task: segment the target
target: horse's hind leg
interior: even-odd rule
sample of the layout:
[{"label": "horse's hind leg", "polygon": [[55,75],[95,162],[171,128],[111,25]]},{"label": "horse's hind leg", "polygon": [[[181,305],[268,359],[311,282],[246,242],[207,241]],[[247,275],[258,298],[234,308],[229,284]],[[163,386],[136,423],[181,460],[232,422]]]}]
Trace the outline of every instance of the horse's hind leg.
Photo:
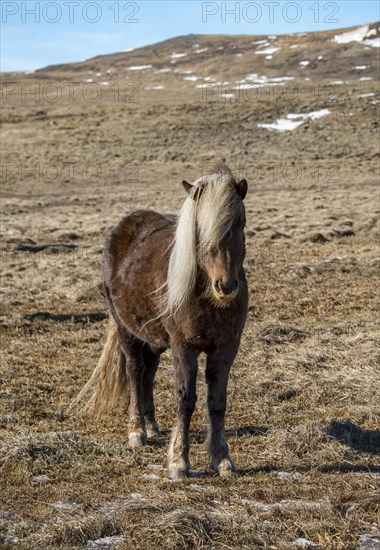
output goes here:
[{"label": "horse's hind leg", "polygon": [[227,396],[227,388],[229,372],[237,351],[237,346],[234,346],[222,353],[221,352],[208,355],[207,359],[206,374],[206,379],[208,387],[208,397],[209,427],[207,443],[207,447],[210,466],[213,471],[217,471],[223,477],[230,476],[236,474],[236,467],[230,457],[227,443],[225,437],[225,416]]},{"label": "horse's hind leg", "polygon": [[143,404],[143,393],[142,388],[144,372],[144,365],[142,351],[143,344],[129,335],[125,330],[119,331],[120,341],[120,346],[125,358],[125,364],[129,381],[130,396],[129,413],[129,444],[133,447],[141,446],[146,444],[147,437],[145,427]]},{"label": "horse's hind leg", "polygon": [[144,374],[143,377],[143,405],[146,428],[148,437],[152,437],[160,434],[159,427],[155,418],[154,396],[153,395],[154,378],[159,364],[160,357],[160,353],[155,353],[145,344],[143,348]]}]

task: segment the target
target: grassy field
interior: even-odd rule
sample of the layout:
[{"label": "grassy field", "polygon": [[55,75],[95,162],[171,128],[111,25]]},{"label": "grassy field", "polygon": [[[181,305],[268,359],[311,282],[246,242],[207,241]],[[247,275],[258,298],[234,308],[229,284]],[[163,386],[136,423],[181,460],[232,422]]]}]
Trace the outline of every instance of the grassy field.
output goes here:
[{"label": "grassy field", "polygon": [[[380,447],[379,314],[379,217],[378,84],[345,74],[348,81],[334,94],[318,97],[307,88],[290,108],[286,96],[272,101],[203,101],[195,90],[177,94],[174,79],[166,100],[142,94],[139,102],[122,106],[109,98],[100,104],[36,101],[12,96],[3,109],[2,284],[2,367],[0,377],[0,543],[3,548],[36,549],[113,546],[130,549],[181,548],[236,549],[313,547],[327,549],[374,549],[380,547],[379,512]],[[97,421],[68,411],[68,406],[94,369],[104,341],[108,312],[101,286],[100,255],[106,233],[125,214],[141,207],[169,213],[178,211],[184,196],[179,181],[197,179],[209,164],[223,157],[239,177],[248,177],[247,216],[247,269],[250,293],[249,314],[240,352],[230,378],[227,418],[228,443],[241,475],[229,481],[208,475],[204,438],[206,409],[203,359],[199,374],[197,407],[191,426],[192,477],[182,483],[169,482],[165,469],[167,448],[175,413],[174,388],[170,353],[165,353],[156,380],[156,408],[162,434],[140,450],[128,448],[125,404]],[[332,113],[282,135],[256,126],[292,112],[308,112],[327,107]],[[7,76],[19,85],[74,78],[74,69],[62,67],[57,77],[48,73]],[[129,63],[148,63],[152,54],[150,50]],[[347,66],[358,63],[356,43]],[[317,70],[311,81],[327,83]]]}]

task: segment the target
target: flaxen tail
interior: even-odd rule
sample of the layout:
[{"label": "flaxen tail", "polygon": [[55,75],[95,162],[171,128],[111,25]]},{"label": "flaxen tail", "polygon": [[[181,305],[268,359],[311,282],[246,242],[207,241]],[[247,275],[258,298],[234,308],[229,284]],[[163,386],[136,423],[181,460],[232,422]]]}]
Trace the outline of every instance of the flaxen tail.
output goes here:
[{"label": "flaxen tail", "polygon": [[122,398],[126,398],[127,382],[127,377],[124,358],[123,358],[119,343],[117,326],[112,315],[110,315],[107,337],[100,359],[90,378],[78,395],[71,404],[70,408],[74,407],[85,397],[89,398],[81,411],[92,413],[98,416]]}]

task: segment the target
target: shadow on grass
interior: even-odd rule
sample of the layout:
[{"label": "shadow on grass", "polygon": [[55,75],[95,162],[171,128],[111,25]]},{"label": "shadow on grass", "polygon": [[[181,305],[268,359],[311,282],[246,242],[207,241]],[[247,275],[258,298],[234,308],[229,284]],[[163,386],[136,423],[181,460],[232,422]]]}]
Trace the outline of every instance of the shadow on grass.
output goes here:
[{"label": "shadow on grass", "polygon": [[335,464],[331,464],[314,467],[310,466],[298,466],[287,469],[273,464],[268,464],[239,470],[239,475],[242,476],[252,477],[259,473],[281,472],[285,471],[290,474],[299,473],[304,473],[314,471],[326,474],[331,473],[369,473],[380,474],[380,465],[374,464],[366,464],[366,465],[346,463],[339,463]]},{"label": "shadow on grass", "polygon": [[98,322],[104,320],[109,316],[103,312],[99,312],[79,314],[55,314],[48,312],[44,312],[42,311],[31,314],[28,314],[24,316],[25,319],[31,321],[38,320],[60,322],[66,322],[85,323]]},{"label": "shadow on grass", "polygon": [[326,433],[330,436],[358,451],[376,455],[380,455],[380,431],[370,430],[364,429],[350,421],[342,421],[332,420],[326,428]]}]

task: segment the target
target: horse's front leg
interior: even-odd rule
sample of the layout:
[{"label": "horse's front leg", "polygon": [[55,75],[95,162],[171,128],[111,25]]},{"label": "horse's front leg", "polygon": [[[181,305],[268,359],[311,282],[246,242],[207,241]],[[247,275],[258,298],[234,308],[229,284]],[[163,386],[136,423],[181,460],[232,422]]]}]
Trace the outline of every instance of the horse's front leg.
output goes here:
[{"label": "horse's front leg", "polygon": [[214,471],[219,472],[220,476],[226,477],[237,474],[237,469],[230,457],[225,436],[225,416],[227,397],[227,388],[229,373],[238,349],[238,345],[234,345],[224,350],[207,355],[206,378],[208,389],[208,401],[209,423],[207,446],[210,468]]},{"label": "horse's front leg", "polygon": [[169,477],[176,479],[180,479],[189,473],[190,466],[189,459],[189,429],[191,418],[195,408],[196,400],[197,355],[195,351],[190,348],[180,345],[176,346],[172,346],[174,367],[176,382],[176,395],[177,417],[176,425],[173,431],[168,454],[168,465]]}]

